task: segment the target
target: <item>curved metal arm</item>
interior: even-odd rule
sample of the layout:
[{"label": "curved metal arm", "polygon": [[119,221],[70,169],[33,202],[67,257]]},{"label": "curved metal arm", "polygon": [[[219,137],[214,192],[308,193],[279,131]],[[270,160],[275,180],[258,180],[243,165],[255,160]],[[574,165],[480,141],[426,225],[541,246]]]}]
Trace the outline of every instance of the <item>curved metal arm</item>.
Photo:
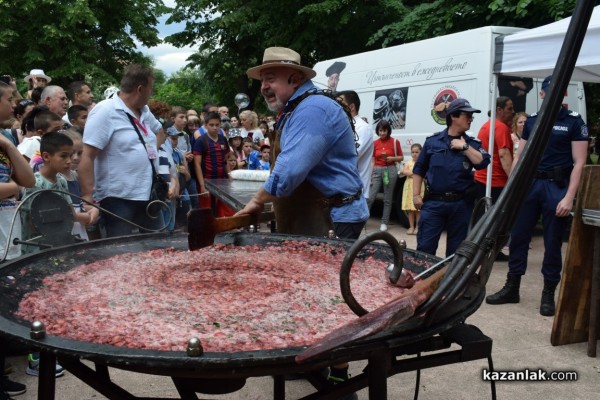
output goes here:
[{"label": "curved metal arm", "polygon": [[[361,316],[369,313],[356,300],[352,293],[350,285],[350,272],[354,261],[359,252],[368,244],[377,240],[383,240],[391,247],[394,257],[394,267],[390,274],[390,278],[391,283],[396,283],[400,277],[403,266],[403,254],[401,245],[389,232],[374,232],[356,241],[347,252],[342,264],[340,271],[340,286],[342,295],[348,306],[356,315]],[[386,273],[383,269],[381,273]]]},{"label": "curved metal arm", "polygon": [[[148,229],[121,217],[92,203],[77,195],[72,194],[68,192],[56,189],[43,189],[34,192],[28,195],[20,201],[15,210],[8,233],[6,240],[6,244],[0,262],[3,262],[7,256],[9,247],[12,243],[11,238],[16,218],[19,217],[19,212],[22,206],[27,203],[30,199],[44,192],[51,192],[68,195],[76,198],[88,205],[95,207],[101,211],[130,224],[131,225],[140,229],[152,232],[157,232],[164,231],[169,225],[174,216],[166,203],[159,200],[151,201],[146,208],[146,213],[149,218],[155,219],[159,217],[160,207],[165,207],[169,212],[169,218],[165,225],[155,230]],[[158,209],[154,210],[158,205]]]}]

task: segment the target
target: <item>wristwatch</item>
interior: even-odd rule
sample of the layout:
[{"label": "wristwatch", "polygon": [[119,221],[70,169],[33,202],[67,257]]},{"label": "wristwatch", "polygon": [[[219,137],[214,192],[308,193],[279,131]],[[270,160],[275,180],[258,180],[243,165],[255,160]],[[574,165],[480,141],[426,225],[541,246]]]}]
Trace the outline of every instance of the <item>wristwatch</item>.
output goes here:
[{"label": "wristwatch", "polygon": [[468,143],[465,143],[462,148],[462,151],[464,151],[468,150],[470,146],[469,145]]}]

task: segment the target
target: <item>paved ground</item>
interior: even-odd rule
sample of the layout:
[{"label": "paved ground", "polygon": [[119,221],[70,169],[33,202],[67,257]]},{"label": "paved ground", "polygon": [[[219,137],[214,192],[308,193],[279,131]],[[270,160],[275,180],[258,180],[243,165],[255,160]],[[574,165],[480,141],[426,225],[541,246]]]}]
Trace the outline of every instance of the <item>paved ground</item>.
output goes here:
[{"label": "paved ground", "polygon": [[[549,371],[575,371],[579,374],[577,382],[502,382],[497,384],[498,399],[597,399],[600,386],[600,360],[586,356],[586,343],[555,347],[549,343],[553,319],[541,316],[538,311],[542,285],[542,279],[539,270],[543,251],[542,236],[536,236],[533,240],[529,258],[530,272],[523,279],[520,304],[497,306],[483,305],[467,322],[475,325],[494,340],[493,349],[493,359],[496,370],[543,369]],[[482,370],[487,364],[483,360],[430,369],[422,372],[419,399],[481,399],[490,398],[489,384],[482,381]],[[136,374],[111,369],[112,378],[137,396],[144,397],[178,397],[169,378]],[[103,399],[103,397],[68,373],[57,381],[56,400],[74,400]],[[233,394],[217,396],[201,395],[200,398],[221,399],[272,399],[272,378],[257,378],[249,380],[243,389]],[[412,398],[415,384],[415,373],[404,373],[388,379],[389,398],[407,399]],[[37,399],[37,379],[23,374],[26,360],[22,357],[9,359],[15,370],[11,377],[28,385],[28,392],[16,398],[24,400]],[[489,292],[495,292],[503,285],[507,270],[507,263],[496,263],[487,287]],[[286,383],[287,397],[293,399],[309,394],[312,387],[305,381],[294,381]],[[416,248],[416,237],[406,235],[406,229],[391,224],[390,231],[398,238],[404,238],[410,248]],[[369,231],[378,229],[380,223],[375,219],[371,219],[367,227]],[[365,363],[351,363],[351,371],[360,372]],[[359,399],[368,399],[368,390],[358,392]],[[437,256],[444,256],[443,239]]]}]

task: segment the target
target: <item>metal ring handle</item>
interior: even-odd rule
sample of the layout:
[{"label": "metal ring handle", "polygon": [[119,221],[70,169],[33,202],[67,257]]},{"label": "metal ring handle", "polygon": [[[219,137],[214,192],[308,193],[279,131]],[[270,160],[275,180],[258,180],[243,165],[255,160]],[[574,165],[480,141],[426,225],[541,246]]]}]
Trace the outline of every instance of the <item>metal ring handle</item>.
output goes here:
[{"label": "metal ring handle", "polygon": [[[394,257],[394,268],[390,274],[390,280],[394,283],[399,279],[403,266],[403,256],[402,249],[399,243],[390,233],[378,231],[367,235],[354,243],[347,252],[341,266],[340,273],[340,283],[341,293],[345,301],[349,307],[356,315],[361,316],[367,314],[369,311],[362,307],[353,296],[350,285],[350,272],[354,261],[359,252],[368,244],[376,240],[383,240],[391,247]],[[385,274],[384,269],[381,274]]]}]

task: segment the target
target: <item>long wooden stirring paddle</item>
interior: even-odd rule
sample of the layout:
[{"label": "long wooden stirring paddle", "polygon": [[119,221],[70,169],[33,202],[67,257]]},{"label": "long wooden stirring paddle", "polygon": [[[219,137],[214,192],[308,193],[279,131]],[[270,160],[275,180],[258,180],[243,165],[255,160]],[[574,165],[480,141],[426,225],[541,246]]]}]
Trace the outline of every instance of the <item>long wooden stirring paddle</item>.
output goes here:
[{"label": "long wooden stirring paddle", "polygon": [[413,316],[416,309],[430,297],[438,286],[448,267],[445,267],[426,279],[416,282],[412,288],[405,291],[399,297],[376,309],[334,330],[296,356],[296,362],[301,363],[316,357],[332,350],[376,334],[407,320]]}]

